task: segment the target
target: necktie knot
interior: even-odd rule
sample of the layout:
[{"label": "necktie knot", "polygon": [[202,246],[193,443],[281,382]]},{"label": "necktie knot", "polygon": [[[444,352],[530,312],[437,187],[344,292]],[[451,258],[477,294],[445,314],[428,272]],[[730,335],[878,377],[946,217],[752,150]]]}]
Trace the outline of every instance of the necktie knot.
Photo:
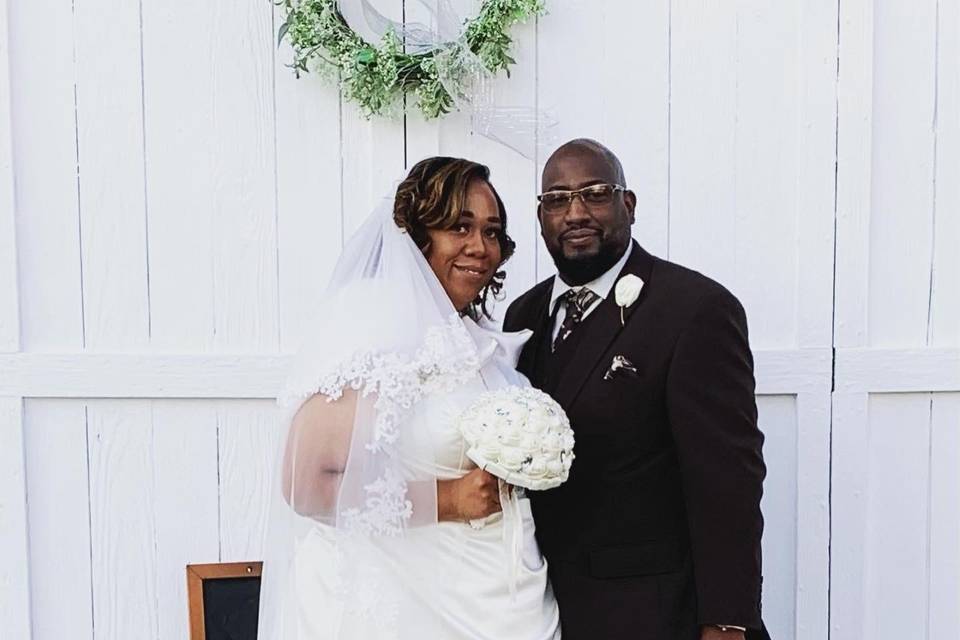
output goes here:
[{"label": "necktie knot", "polygon": [[560,296],[559,301],[565,306],[565,317],[553,345],[554,349],[569,337],[573,330],[581,321],[586,311],[599,299],[598,295],[587,287],[582,287],[578,289],[571,289]]},{"label": "necktie knot", "polygon": [[599,296],[587,287],[583,287],[579,289],[570,289],[560,297],[565,305],[567,317],[576,317],[578,323],[586,311]]}]

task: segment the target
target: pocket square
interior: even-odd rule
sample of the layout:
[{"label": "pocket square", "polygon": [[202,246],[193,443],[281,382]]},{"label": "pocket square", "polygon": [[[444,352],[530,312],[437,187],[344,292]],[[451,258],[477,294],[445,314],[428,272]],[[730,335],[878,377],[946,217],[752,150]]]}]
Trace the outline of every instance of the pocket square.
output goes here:
[{"label": "pocket square", "polygon": [[638,371],[631,361],[622,355],[615,355],[610,366],[603,376],[603,379],[608,381],[613,379],[614,376],[622,372],[625,372],[636,376],[640,375]]}]

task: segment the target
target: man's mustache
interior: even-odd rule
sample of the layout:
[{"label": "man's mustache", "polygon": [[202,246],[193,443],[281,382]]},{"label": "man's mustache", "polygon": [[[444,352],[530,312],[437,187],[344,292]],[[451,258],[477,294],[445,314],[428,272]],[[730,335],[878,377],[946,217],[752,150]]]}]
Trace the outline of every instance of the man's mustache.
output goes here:
[{"label": "man's mustache", "polygon": [[577,227],[568,229],[560,234],[559,239],[563,240],[573,234],[586,235],[581,232],[587,231],[601,235],[602,235],[603,230],[600,228],[587,225],[582,225]]}]

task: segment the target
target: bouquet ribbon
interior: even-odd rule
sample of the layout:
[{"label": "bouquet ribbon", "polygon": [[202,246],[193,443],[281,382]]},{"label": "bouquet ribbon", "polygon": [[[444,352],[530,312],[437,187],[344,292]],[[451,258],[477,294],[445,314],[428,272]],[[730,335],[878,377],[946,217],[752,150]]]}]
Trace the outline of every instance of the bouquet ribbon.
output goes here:
[{"label": "bouquet ribbon", "polygon": [[502,537],[505,547],[507,562],[508,582],[510,589],[511,598],[515,600],[516,596],[519,565],[522,561],[523,529],[523,520],[519,500],[516,496],[516,490],[511,491],[510,485],[502,479],[498,479],[498,486],[503,517],[503,524]]},{"label": "bouquet ribbon", "polygon": [[[498,477],[498,489],[503,523],[502,532],[502,540],[505,551],[507,576],[511,597],[515,600],[517,589],[518,572],[522,557],[524,532],[523,531],[523,519],[516,487],[511,490],[511,484]],[[486,523],[486,518],[469,520],[470,526],[476,530],[482,529]]]}]

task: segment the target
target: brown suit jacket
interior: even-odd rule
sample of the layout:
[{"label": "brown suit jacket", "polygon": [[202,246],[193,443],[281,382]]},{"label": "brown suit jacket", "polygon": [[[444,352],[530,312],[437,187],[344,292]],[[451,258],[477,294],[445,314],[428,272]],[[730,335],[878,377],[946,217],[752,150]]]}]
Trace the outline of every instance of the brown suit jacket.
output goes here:
[{"label": "brown suit jacket", "polygon": [[[668,640],[699,638],[699,625],[717,623],[750,627],[749,638],[767,638],[760,615],[762,518],[760,504],[765,469],[754,392],[755,386],[744,311],[734,295],[703,275],[650,255],[636,244],[621,274],[634,273],[646,283],[638,300],[621,314],[613,290],[554,353],[550,349],[554,310],[548,309],[553,277],[537,285],[510,305],[503,324],[506,331],[534,330],[517,366],[536,386],[551,394],[568,412],[576,436],[575,459],[569,480],[558,489],[531,493],[538,540],[550,567],[550,575],[559,604],[565,640],[627,639]],[[636,369],[605,376],[617,354],[626,358]]]}]

